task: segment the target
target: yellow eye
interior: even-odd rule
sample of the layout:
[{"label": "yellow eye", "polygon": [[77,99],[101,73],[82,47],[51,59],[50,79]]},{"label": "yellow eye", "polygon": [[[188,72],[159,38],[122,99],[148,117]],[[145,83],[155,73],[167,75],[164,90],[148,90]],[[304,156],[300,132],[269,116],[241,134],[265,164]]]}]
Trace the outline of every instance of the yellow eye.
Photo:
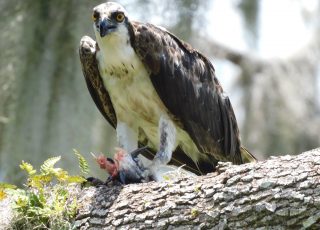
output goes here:
[{"label": "yellow eye", "polygon": [[123,21],[125,17],[123,13],[119,13],[116,15],[116,19],[118,22],[122,22]]},{"label": "yellow eye", "polygon": [[98,16],[100,16],[98,12],[95,11],[92,15],[92,20],[95,21],[100,17]]}]

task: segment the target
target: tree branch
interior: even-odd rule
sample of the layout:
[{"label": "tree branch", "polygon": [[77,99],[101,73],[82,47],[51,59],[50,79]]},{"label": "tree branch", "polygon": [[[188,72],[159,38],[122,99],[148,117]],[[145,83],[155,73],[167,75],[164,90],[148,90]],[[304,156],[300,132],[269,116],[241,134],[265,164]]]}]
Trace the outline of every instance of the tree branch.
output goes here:
[{"label": "tree branch", "polygon": [[312,227],[316,229],[320,227],[320,148],[294,156],[288,156],[274,157],[266,161],[262,161],[255,164],[235,165],[228,163],[220,164],[217,172],[200,177],[178,178],[176,180],[158,183],[155,182],[122,186],[101,187],[97,188],[93,187],[84,189],[80,195],[80,205],[75,223],[80,229],[99,228],[113,228],[117,227],[128,229],[136,228],[140,229],[151,228],[173,228],[178,226],[186,228],[211,228],[215,229],[273,227],[277,229],[291,228],[291,229]]},{"label": "tree branch", "polygon": [[249,53],[243,53],[228,47],[213,40],[204,36],[193,40],[191,42],[194,46],[198,48],[207,56],[212,56],[215,58],[223,60],[227,60],[234,64],[242,67],[247,69],[248,68],[254,73],[261,72],[263,68],[268,68],[268,65],[270,65],[269,61],[261,59],[261,58],[253,55]]}]

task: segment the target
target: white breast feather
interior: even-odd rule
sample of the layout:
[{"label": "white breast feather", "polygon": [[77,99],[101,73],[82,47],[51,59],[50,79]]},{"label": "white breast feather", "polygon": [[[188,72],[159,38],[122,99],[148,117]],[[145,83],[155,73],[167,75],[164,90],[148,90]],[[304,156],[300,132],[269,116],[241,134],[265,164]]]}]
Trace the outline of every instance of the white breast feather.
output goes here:
[{"label": "white breast feather", "polygon": [[[110,96],[115,110],[118,122],[122,122],[128,125],[133,131],[138,133],[139,127],[143,129],[149,140],[154,145],[149,147],[159,148],[159,141],[158,128],[160,117],[163,116],[168,117],[166,108],[155,90],[150,79],[149,74],[131,46],[129,42],[126,28],[120,28],[121,37],[116,34],[101,39],[97,33],[96,36],[100,49],[97,55],[99,65],[99,69],[105,85]],[[177,133],[176,139],[174,146],[180,145],[183,150],[191,157],[194,162],[198,161],[200,154],[197,148],[187,133],[175,125]],[[123,36],[124,32],[127,36]]]}]

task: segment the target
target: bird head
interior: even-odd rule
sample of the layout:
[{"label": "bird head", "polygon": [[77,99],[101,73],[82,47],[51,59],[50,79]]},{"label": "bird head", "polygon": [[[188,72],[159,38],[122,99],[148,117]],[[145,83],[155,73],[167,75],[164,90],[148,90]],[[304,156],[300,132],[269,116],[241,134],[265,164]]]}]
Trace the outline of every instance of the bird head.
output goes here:
[{"label": "bird head", "polygon": [[149,181],[149,173],[148,171],[138,157],[141,152],[146,149],[145,147],[136,150],[128,154],[125,150],[120,148],[116,148],[116,151],[113,159],[108,158],[103,155],[95,156],[92,152],[92,155],[101,168],[107,171],[111,177],[109,177],[113,180],[117,180],[123,184],[134,183],[140,183],[144,181]]},{"label": "bird head", "polygon": [[108,172],[109,175],[113,178],[114,178],[118,177],[120,172],[123,171],[123,168],[131,169],[135,169],[137,167],[135,161],[133,165],[132,166],[131,156],[127,154],[125,150],[121,148],[116,148],[116,152],[114,155],[114,159],[109,158],[101,154],[98,156],[96,156],[92,153],[91,153],[94,158],[100,167],[102,169],[103,169]]},{"label": "bird head", "polygon": [[98,34],[101,38],[108,37],[110,37],[118,35],[123,35],[124,30],[127,33],[128,17],[126,10],[119,4],[114,2],[108,2],[99,5],[94,8],[93,11],[94,30],[95,30],[96,36],[96,38]]},{"label": "bird head", "polygon": [[111,176],[115,176],[117,175],[119,170],[119,166],[113,159],[105,157],[103,154],[100,154],[100,155],[96,157],[97,156],[93,155],[97,163],[99,164],[100,168],[106,170]]}]

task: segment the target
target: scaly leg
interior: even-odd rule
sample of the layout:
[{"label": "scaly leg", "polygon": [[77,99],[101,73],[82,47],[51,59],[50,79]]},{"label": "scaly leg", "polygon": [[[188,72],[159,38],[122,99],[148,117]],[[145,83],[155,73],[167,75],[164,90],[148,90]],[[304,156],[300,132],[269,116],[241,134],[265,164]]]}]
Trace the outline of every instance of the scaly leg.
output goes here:
[{"label": "scaly leg", "polygon": [[174,125],[171,120],[167,118],[162,116],[159,121],[159,136],[160,140],[159,149],[151,164],[150,169],[152,176],[156,181],[161,180],[161,174],[159,168],[168,164],[170,161],[172,157],[172,152],[173,152],[176,145],[175,140],[176,142],[176,130]]},{"label": "scaly leg", "polygon": [[137,147],[138,133],[133,130],[126,124],[122,122],[119,122],[116,129],[118,144],[119,142],[119,147],[123,149],[129,153],[137,149]]}]

